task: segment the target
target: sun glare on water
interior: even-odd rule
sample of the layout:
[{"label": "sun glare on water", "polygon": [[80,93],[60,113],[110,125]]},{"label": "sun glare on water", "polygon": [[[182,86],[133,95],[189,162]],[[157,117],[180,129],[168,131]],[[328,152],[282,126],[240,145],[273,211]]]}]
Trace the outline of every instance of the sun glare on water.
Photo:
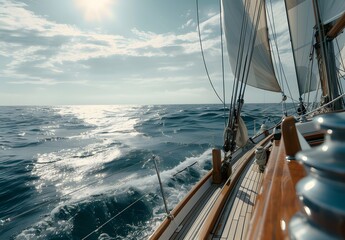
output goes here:
[{"label": "sun glare on water", "polygon": [[76,6],[83,12],[85,20],[90,21],[101,21],[105,19],[111,19],[113,16],[112,11],[111,9],[115,1],[113,0],[75,0]]}]

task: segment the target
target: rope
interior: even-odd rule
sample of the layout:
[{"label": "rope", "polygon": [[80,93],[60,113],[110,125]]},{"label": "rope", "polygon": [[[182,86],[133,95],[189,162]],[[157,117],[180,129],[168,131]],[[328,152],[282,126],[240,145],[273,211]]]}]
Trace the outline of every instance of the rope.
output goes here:
[{"label": "rope", "polygon": [[198,0],[196,0],[197,16],[197,25],[199,40],[201,52],[202,57],[205,70],[210,84],[215,94],[222,104],[224,104],[225,101],[222,100],[219,95],[215,88],[211,79],[209,73],[206,62],[205,58],[204,53],[201,36],[200,26],[199,13],[199,7]]}]

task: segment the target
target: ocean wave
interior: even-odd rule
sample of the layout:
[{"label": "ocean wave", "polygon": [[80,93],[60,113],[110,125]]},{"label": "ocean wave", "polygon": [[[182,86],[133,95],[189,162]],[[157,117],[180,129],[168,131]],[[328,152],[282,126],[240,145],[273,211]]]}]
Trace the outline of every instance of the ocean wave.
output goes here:
[{"label": "ocean wave", "polygon": [[[151,233],[155,225],[155,222],[164,217],[163,206],[156,175],[152,171],[153,165],[152,161],[146,163],[145,167],[149,167],[151,173],[138,178],[138,172],[124,180],[124,184],[116,185],[109,185],[91,190],[90,194],[81,198],[73,198],[64,202],[55,208],[43,219],[31,227],[26,229],[16,236],[16,239],[27,238],[43,239],[62,238],[67,239],[82,238],[116,215],[117,217],[99,231],[93,234],[91,238],[97,239],[107,237],[118,239],[132,237],[142,237]],[[188,191],[188,186],[193,184],[208,170],[210,166],[205,164],[210,157],[211,150],[209,149],[200,155],[184,159],[172,169],[160,171],[170,210],[180,201]],[[142,197],[142,199],[131,206],[128,210],[123,211],[135,201]],[[162,157],[160,162],[164,161]]]},{"label": "ocean wave", "polygon": [[[169,209],[173,208],[187,193],[192,186],[211,168],[211,146],[221,146],[224,124],[223,110],[221,105],[171,105],[157,106],[72,106],[50,107],[18,107],[16,111],[4,107],[0,113],[0,128],[1,134],[0,141],[1,161],[0,168],[3,172],[3,178],[0,178],[2,188],[0,192],[4,197],[0,207],[10,221],[2,226],[3,233],[1,237],[6,239],[12,236],[18,239],[28,238],[41,239],[72,239],[81,238],[121,212],[126,207],[138,200],[137,204],[120,214],[115,220],[92,236],[93,239],[145,239],[165,216],[163,203],[157,178],[152,160],[154,155],[157,160]],[[243,118],[252,132],[254,119],[257,124],[267,120],[266,115],[259,115],[264,106],[249,106],[244,105]],[[275,118],[276,111],[273,107],[271,118]],[[12,217],[25,213],[18,218]]]}]

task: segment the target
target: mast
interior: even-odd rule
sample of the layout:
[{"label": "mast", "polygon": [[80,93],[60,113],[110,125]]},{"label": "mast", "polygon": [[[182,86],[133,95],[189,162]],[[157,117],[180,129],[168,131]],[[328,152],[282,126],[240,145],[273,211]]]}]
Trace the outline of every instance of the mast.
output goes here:
[{"label": "mast", "polygon": [[[319,9],[318,0],[313,0],[313,5],[317,31],[316,32],[316,43],[315,45],[318,63],[322,90],[323,94],[323,104],[336,98],[340,95],[338,85],[338,81],[334,50],[333,42],[333,38],[327,37],[329,32],[333,36],[339,33],[344,27],[340,28],[338,23],[336,25],[336,29],[332,28],[331,23],[324,25],[321,21],[320,13]],[[343,104],[340,98],[339,100],[334,102],[333,107],[334,110],[339,110],[343,108]],[[344,24],[345,26],[345,21],[342,21]]]}]

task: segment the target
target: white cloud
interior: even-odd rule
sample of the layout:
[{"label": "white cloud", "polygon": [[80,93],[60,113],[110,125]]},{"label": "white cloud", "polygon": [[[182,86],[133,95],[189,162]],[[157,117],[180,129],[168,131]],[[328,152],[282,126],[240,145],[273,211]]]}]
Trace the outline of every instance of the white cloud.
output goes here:
[{"label": "white cloud", "polygon": [[186,23],[181,26],[181,29],[184,29],[190,27],[194,27],[195,29],[196,25],[196,24],[193,19],[189,19]]},{"label": "white cloud", "polygon": [[[8,82],[11,84],[25,84],[42,85],[55,85],[60,83],[52,79],[38,77],[26,75],[27,74],[10,73],[8,77],[16,78],[19,79],[23,79],[21,80],[15,80]],[[6,71],[5,73],[5,78],[6,76]]]},{"label": "white cloud", "polygon": [[21,31],[19,30],[32,31],[37,32],[41,36],[46,36],[50,37],[59,35],[66,36],[76,36],[81,33],[78,29],[72,26],[64,24],[59,24],[49,21],[42,16],[39,16],[30,11],[26,9],[27,5],[23,3],[8,1],[4,0],[0,2],[1,6],[0,11],[0,23],[1,29],[13,31]]},{"label": "white cloud", "polygon": [[[73,63],[78,63],[79,68],[83,66],[81,61],[86,61],[91,59],[108,58],[113,56],[136,57],[169,57],[182,56],[188,54],[200,53],[200,49],[198,36],[194,28],[192,32],[188,32],[179,34],[172,32],[158,34],[150,31],[143,31],[136,28],[131,29],[132,37],[118,35],[106,34],[82,30],[75,26],[66,24],[62,24],[49,20],[44,16],[38,15],[27,9],[28,6],[24,3],[14,1],[0,0],[0,32],[6,32],[6,38],[0,38],[0,54],[6,57],[9,61],[0,70],[0,74],[8,79],[14,84],[33,84],[52,85],[67,82],[55,77],[61,74],[65,74]],[[217,14],[200,24],[203,32],[208,37],[203,40],[204,50],[214,55],[219,51],[219,38],[213,38],[208,35],[218,23]],[[157,70],[161,71],[176,71],[180,68],[171,66],[166,68],[162,67]],[[185,26],[193,27],[195,24],[191,18],[186,22]],[[43,70],[47,75],[42,75]]]},{"label": "white cloud", "polygon": [[170,71],[168,72],[178,71],[182,69],[181,67],[172,66],[169,66],[165,67],[161,67],[156,70],[161,71]]},{"label": "white cloud", "polygon": [[219,14],[215,14],[203,22],[202,21],[199,25],[200,27],[200,31],[203,33],[212,33],[215,26],[216,27],[220,28],[219,27],[220,22],[219,18]]}]

